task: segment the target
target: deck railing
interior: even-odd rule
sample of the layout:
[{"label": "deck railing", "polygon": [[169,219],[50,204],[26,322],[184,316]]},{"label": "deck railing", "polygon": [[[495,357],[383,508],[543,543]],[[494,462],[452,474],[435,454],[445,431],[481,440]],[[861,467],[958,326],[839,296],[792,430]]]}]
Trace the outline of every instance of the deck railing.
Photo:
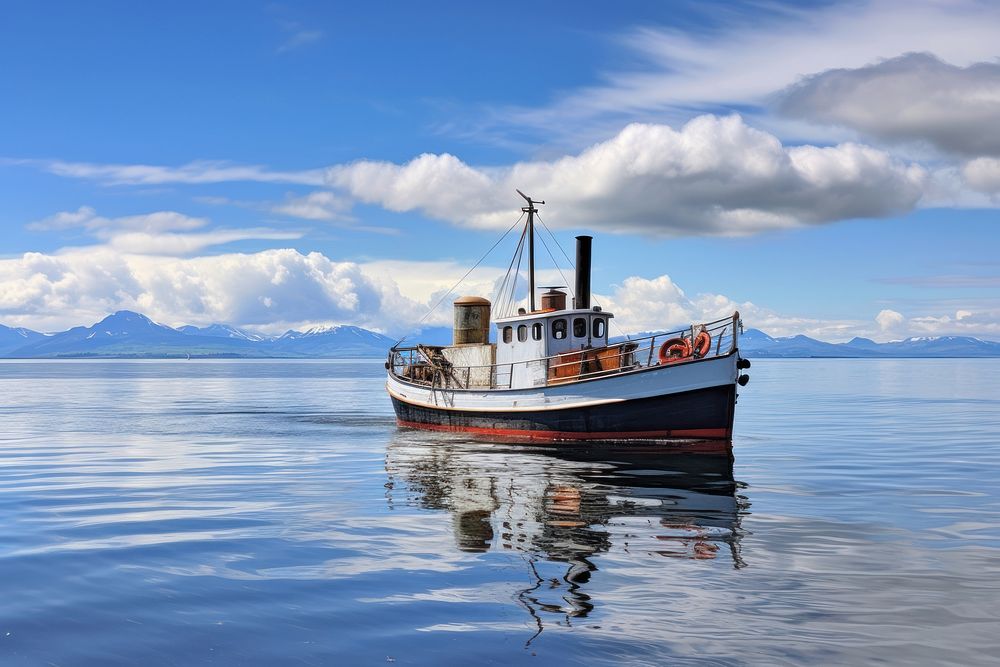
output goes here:
[{"label": "deck railing", "polygon": [[[532,368],[537,379],[534,386],[550,386],[633,371],[663,364],[681,364],[728,354],[737,349],[740,321],[738,311],[733,316],[677,330],[631,339],[614,339],[605,347],[581,349],[525,361],[475,366],[455,366],[446,359],[440,346],[415,346],[390,349],[387,366],[393,375],[410,383],[442,389],[487,389],[512,388],[516,367]],[[661,347],[672,339],[682,338],[693,344],[702,330],[710,335],[710,346],[703,356],[697,350],[691,356],[660,358]]]}]

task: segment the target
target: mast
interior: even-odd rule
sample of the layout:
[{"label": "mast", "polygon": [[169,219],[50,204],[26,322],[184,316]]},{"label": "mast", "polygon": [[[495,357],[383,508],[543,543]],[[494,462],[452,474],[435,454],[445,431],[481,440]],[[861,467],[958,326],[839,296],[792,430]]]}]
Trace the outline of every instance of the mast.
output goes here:
[{"label": "mast", "polygon": [[529,312],[535,312],[535,277],[534,254],[534,215],[537,211],[534,204],[545,204],[545,201],[534,201],[530,197],[519,190],[515,190],[529,203],[526,207],[522,207],[522,212],[528,213],[527,226],[529,244]]}]

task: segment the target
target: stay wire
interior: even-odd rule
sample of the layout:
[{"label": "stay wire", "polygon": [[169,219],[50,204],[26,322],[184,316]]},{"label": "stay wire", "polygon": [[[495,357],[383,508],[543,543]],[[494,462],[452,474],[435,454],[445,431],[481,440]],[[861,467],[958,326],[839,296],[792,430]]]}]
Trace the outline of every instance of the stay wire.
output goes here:
[{"label": "stay wire", "polygon": [[[417,326],[423,323],[452,292],[474,271],[520,222],[526,214],[522,214],[479,259],[427,312],[418,322]],[[394,348],[405,340],[407,336],[404,336],[395,343]]]},{"label": "stay wire", "polygon": [[536,217],[542,226],[549,234],[566,259],[570,267],[572,267],[575,271],[575,265],[572,259],[568,255],[559,242],[552,231],[547,227],[544,222],[539,215],[536,214]]},{"label": "stay wire", "polygon": [[[575,265],[552,232],[543,221],[540,216],[536,214],[536,218],[545,230],[551,237],[564,256],[571,267],[576,270]],[[617,329],[620,335],[625,337],[627,341],[631,337],[623,331],[617,324],[613,318],[609,318],[612,326]],[[593,301],[603,309],[603,305],[591,294]],[[575,298],[575,289],[573,292]],[[561,270],[559,275],[562,275]],[[565,276],[563,278],[565,282]],[[540,236],[539,238],[544,238]]]},{"label": "stay wire", "polygon": [[513,254],[507,271],[502,282],[494,294],[494,302],[497,307],[496,309],[498,313],[505,313],[506,305],[503,300],[505,295],[514,265],[515,260],[523,251],[522,249],[527,229],[526,225],[522,232]]},{"label": "stay wire", "polygon": [[516,287],[519,276],[520,267],[523,260],[524,250],[524,245],[523,242],[517,255],[517,263],[512,276],[513,276],[510,288],[510,297],[508,301],[509,309],[506,316],[513,316],[516,305],[515,294],[516,296]]},{"label": "stay wire", "polygon": [[568,282],[559,265],[548,246],[543,235],[539,235],[539,240],[541,240],[542,244],[551,260],[553,261],[553,264],[559,273],[564,283],[566,283],[566,287],[572,291],[572,288],[569,287],[569,282]]}]

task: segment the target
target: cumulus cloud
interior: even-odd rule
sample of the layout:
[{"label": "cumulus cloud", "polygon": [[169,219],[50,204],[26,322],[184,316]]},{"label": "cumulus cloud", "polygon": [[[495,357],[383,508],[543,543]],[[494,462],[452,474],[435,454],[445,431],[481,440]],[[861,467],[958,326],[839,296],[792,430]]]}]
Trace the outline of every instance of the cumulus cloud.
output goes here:
[{"label": "cumulus cloud", "polygon": [[521,162],[505,168],[475,168],[450,155],[422,155],[405,164],[365,161],[329,168],[327,183],[363,201],[397,211],[418,210],[430,216],[472,226],[501,228],[511,223],[514,187],[551,201],[543,214],[548,223],[562,227],[592,227],[617,232],[636,232],[660,235],[738,235],[849,218],[885,216],[910,210],[920,198],[927,173],[920,167],[899,162],[884,152],[853,143],[824,148],[812,146],[784,147],[775,136],[748,126],[739,116],[719,117],[704,114],[676,130],[666,125],[632,124],[608,141],[598,143],[578,154],[547,161]]},{"label": "cumulus cloud", "polygon": [[597,295],[606,308],[614,313],[617,324],[626,333],[682,328],[694,323],[712,321],[728,317],[738,310],[746,326],[760,329],[774,336],[804,334],[828,341],[842,341],[867,332],[868,328],[864,322],[851,320],[832,320],[784,315],[751,302],[738,302],[724,295],[705,293],[688,296],[667,274],[654,278],[630,277],[614,287],[609,295]]},{"label": "cumulus cloud", "polygon": [[[118,309],[136,310],[169,325],[222,322],[279,333],[287,329],[334,323],[354,324],[401,336],[423,326],[449,326],[451,319],[450,299],[461,294],[493,295],[501,267],[486,267],[441,304],[422,325],[418,323],[462,275],[464,267],[448,262],[407,262],[385,261],[362,264],[335,261],[317,252],[304,254],[290,248],[189,258],[125,253],[103,246],[72,249],[55,255],[28,253],[16,258],[0,260],[0,323],[43,330],[57,330],[98,320]],[[616,315],[616,326],[629,333],[677,328],[723,318],[739,310],[746,324],[777,336],[803,334],[837,343],[858,335],[885,339],[891,335],[959,334],[1000,336],[1000,313],[971,307],[946,315],[920,315],[909,319],[894,311],[882,311],[873,321],[835,320],[783,314],[751,302],[738,302],[722,294],[688,294],[667,275],[650,278],[633,276],[612,287],[608,294],[595,294],[597,302]],[[556,280],[556,275],[544,274],[542,281]]]},{"label": "cumulus cloud", "polygon": [[950,334],[995,337],[1000,336],[1000,311],[992,310],[972,310],[960,309],[952,313],[937,315],[926,315],[913,317],[907,320],[907,330],[910,334],[919,335],[946,335]]},{"label": "cumulus cloud", "polygon": [[[1000,158],[980,157],[967,163],[962,170],[962,175],[967,184],[972,188],[980,192],[992,195],[1000,194]],[[1000,117],[996,120],[1000,124]]]},{"label": "cumulus cloud", "polygon": [[[114,165],[74,165],[58,173],[116,183],[196,183],[229,180],[276,180],[297,178],[302,184],[320,181],[329,188],[268,205],[268,210],[309,220],[335,220],[346,214],[353,200],[373,204],[395,212],[417,211],[430,217],[479,228],[503,228],[510,224],[521,203],[513,194],[516,187],[551,202],[543,211],[545,221],[562,228],[588,227],[614,232],[667,236],[688,235],[739,235],[861,217],[882,217],[909,211],[920,201],[931,179],[922,167],[895,159],[886,152],[852,142],[826,147],[806,145],[785,146],[776,136],[748,125],[740,116],[701,115],[677,129],[664,124],[630,124],[615,135],[580,152],[553,159],[524,161],[505,166],[483,167],[470,165],[450,154],[423,154],[405,163],[364,160],[327,167],[320,178],[315,172],[274,173],[259,167],[216,166],[212,163],[194,163],[178,168]],[[73,216],[86,217],[84,209],[39,223],[50,228],[75,224]],[[210,202],[254,206],[264,205],[211,197]]]},{"label": "cumulus cloud", "polygon": [[424,154],[403,165],[365,160],[329,168],[327,172],[327,182],[368,203],[376,203],[390,210],[399,212],[419,209],[436,218],[461,222],[470,212],[495,210],[499,203],[495,180],[482,171],[469,166],[450,154]]},{"label": "cumulus cloud", "polygon": [[[335,262],[319,253],[303,254],[291,249],[274,249],[251,254],[234,253],[204,257],[188,258],[126,254],[104,247],[74,249],[57,255],[27,253],[20,258],[0,260],[0,316],[6,322],[15,322],[42,328],[59,328],[98,320],[110,312],[122,308],[138,310],[167,324],[226,322],[275,330],[321,322],[345,322],[382,329],[392,324],[386,305],[398,308],[402,297],[390,285],[377,283],[367,278],[358,265],[348,262]],[[412,316],[408,310],[402,309],[402,318]]]},{"label": "cumulus cloud", "polygon": [[882,309],[875,318],[875,320],[881,332],[890,332],[897,329],[905,320],[904,316],[900,313],[896,311],[888,309]]},{"label": "cumulus cloud", "polygon": [[987,306],[963,308],[947,314],[925,314],[909,317],[895,310],[883,309],[871,320],[827,319],[782,313],[749,301],[738,302],[724,295],[707,293],[689,296],[667,276],[663,275],[655,278],[631,277],[614,287],[610,294],[599,297],[627,333],[682,328],[690,324],[721,319],[738,310],[746,326],[759,329],[773,336],[789,336],[802,334],[829,342],[845,342],[858,335],[883,341],[907,336],[952,335],[984,336],[991,339],[1000,336],[1000,312]]},{"label": "cumulus cloud", "polygon": [[845,126],[882,140],[926,142],[943,151],[964,156],[1000,155],[1000,133],[996,130],[1000,117],[1000,63],[982,62],[963,67],[951,65],[928,53],[912,53],[855,69],[834,69],[810,76],[784,91],[778,102],[778,111],[796,118],[821,123]]}]

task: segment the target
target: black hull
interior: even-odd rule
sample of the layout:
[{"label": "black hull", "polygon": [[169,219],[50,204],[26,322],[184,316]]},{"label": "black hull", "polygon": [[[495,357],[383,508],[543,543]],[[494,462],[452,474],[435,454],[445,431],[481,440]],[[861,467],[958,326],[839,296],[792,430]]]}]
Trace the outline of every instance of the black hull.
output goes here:
[{"label": "black hull", "polygon": [[606,440],[672,438],[731,439],[737,390],[734,383],[720,386],[654,397],[576,408],[529,411],[487,412],[449,409],[412,404],[391,397],[399,425],[438,430],[468,432],[546,440],[562,440],[597,439]]}]

